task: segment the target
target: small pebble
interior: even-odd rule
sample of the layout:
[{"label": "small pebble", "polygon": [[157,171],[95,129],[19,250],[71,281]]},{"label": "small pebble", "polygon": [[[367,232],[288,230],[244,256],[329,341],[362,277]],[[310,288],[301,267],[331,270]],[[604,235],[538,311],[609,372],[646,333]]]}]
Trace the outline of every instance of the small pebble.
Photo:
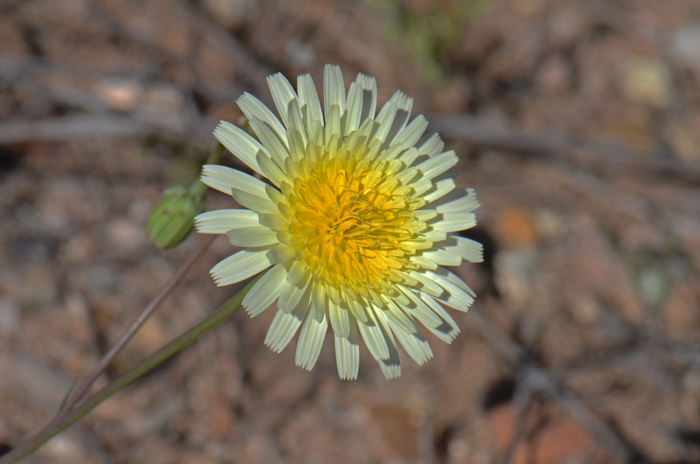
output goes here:
[{"label": "small pebble", "polygon": [[15,301],[4,298],[0,298],[0,333],[10,333],[17,329],[19,322],[19,316],[20,310],[19,306]]}]

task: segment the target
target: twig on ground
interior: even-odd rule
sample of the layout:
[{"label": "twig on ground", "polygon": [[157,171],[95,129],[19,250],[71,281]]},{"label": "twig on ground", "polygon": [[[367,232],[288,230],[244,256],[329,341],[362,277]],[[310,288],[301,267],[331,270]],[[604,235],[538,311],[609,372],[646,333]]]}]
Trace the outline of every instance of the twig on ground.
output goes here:
[{"label": "twig on ground", "polygon": [[138,330],[154,312],[167,295],[171,293],[183,279],[194,264],[203,254],[213,241],[215,236],[204,238],[200,243],[187,260],[171,279],[151,301],[137,318],[133,322],[111,349],[105,354],[90,375],[83,380],[76,388],[52,422],[53,423],[59,423],[74,408],[87,392],[94,382],[102,373]]},{"label": "twig on ground", "polygon": [[236,71],[255,91],[263,101],[268,93],[266,77],[273,74],[273,70],[269,69],[264,65],[243,45],[233,36],[218,24],[210,19],[201,9],[185,1],[181,1],[176,4],[187,11],[187,15],[196,31],[204,37],[208,37],[215,43],[219,45],[222,49],[236,65]]},{"label": "twig on ground", "polygon": [[521,388],[526,388],[531,392],[540,392],[556,401],[569,416],[590,433],[593,438],[610,452],[612,456],[626,463],[640,463],[645,461],[616,432],[595,414],[582,398],[573,392],[558,378],[531,356],[527,349],[504,334],[482,314],[479,308],[473,308],[466,319],[479,334],[507,361],[519,370]]},{"label": "twig on ground", "polygon": [[523,392],[519,396],[516,391],[516,394],[515,402],[518,415],[514,432],[509,445],[503,457],[502,464],[511,464],[518,446],[526,436],[528,427],[528,417],[534,405],[534,399],[531,393],[522,388],[518,388],[518,392]]},{"label": "twig on ground", "polygon": [[683,181],[695,185],[700,184],[700,163],[681,162],[676,160],[658,159],[646,159],[636,156],[623,146],[586,143],[579,143],[568,136],[555,136],[543,134],[530,135],[517,128],[494,128],[477,117],[464,114],[447,116],[433,116],[429,118],[432,128],[447,138],[462,139],[477,145],[541,156],[556,157],[605,175],[611,173],[631,175],[642,175]]},{"label": "twig on ground", "polygon": [[134,136],[144,136],[159,132],[179,140],[187,140],[203,147],[211,145],[211,137],[210,132],[215,125],[214,121],[192,121],[177,115],[162,113],[136,112],[129,116],[120,116],[107,114],[67,116],[53,119],[7,123],[0,123],[0,144],[11,144],[37,140],[52,141],[68,141],[72,140]]},{"label": "twig on ground", "polygon": [[37,433],[20,444],[15,448],[0,457],[0,464],[13,464],[34,452],[54,436],[71,426],[105,400],[128,386],[163,363],[224,321],[241,308],[242,301],[249,290],[264,275],[264,271],[253,279],[242,289],[213,312],[185,332],[156,352],[97,392],[87,398],[79,405],[67,414],[62,420],[57,422],[53,421]]},{"label": "twig on ground", "polygon": [[6,123],[0,124],[0,144],[10,144],[36,140],[63,141],[88,138],[117,137],[140,135],[145,135],[153,130],[151,128],[132,119],[119,116],[104,115],[100,116],[81,115],[79,116],[70,116],[46,120]]}]

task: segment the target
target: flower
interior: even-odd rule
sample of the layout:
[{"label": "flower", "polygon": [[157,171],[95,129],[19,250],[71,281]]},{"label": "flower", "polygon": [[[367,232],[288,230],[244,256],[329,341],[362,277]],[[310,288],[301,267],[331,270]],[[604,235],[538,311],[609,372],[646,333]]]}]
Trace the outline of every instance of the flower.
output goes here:
[{"label": "flower", "polygon": [[256,316],[276,301],[277,311],[264,342],[277,353],[284,349],[301,326],[295,364],[309,370],[316,364],[329,323],[333,329],[338,373],[341,379],[356,379],[359,367],[359,335],[388,379],[400,376],[399,358],[394,336],[419,365],[433,356],[429,345],[416,321],[449,344],[460,330],[442,305],[466,312],[476,296],[462,280],[442,266],[457,266],[464,260],[479,262],[483,257],[480,243],[451,233],[475,226],[478,203],[474,190],[455,190],[455,182],[448,172],[459,160],[453,151],[442,152],[444,144],[437,134],[423,137],[428,122],[421,114],[408,123],[413,100],[398,90],[375,117],[377,90],[375,79],[360,73],[347,94],[339,66],[326,65],[324,77],[324,112],[310,75],[298,76],[297,92],[280,72],[267,79],[281,122],[258,99],[246,93],[237,101],[259,140],[223,120],[213,133],[228,150],[271,184],[229,167],[204,165],[202,182],[233,197],[243,208],[208,211],[195,218],[199,233],[226,234],[233,245],[244,248],[210,269],[217,286],[236,283],[271,268],[249,291],[242,303],[250,316]]}]

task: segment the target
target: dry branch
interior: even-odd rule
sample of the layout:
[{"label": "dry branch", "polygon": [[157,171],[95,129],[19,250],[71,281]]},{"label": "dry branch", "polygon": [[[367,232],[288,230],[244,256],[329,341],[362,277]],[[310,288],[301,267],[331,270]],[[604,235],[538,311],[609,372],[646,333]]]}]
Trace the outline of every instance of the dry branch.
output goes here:
[{"label": "dry branch", "polygon": [[495,325],[488,320],[478,308],[473,308],[466,319],[477,332],[491,345],[494,350],[510,364],[516,367],[519,373],[519,388],[524,389],[531,393],[537,392],[545,395],[558,403],[569,416],[590,433],[595,440],[609,451],[612,456],[626,463],[641,463],[645,461],[607,424],[596,415],[581,397],[569,389],[562,380],[558,378],[532,356],[527,349],[506,335]]},{"label": "dry branch", "polygon": [[447,116],[430,116],[431,128],[447,138],[460,139],[465,140],[476,145],[532,155],[557,158],[583,167],[603,175],[620,174],[679,180],[695,185],[700,184],[700,163],[681,162],[676,160],[654,159],[643,159],[624,146],[612,146],[608,144],[580,143],[566,135],[556,136],[544,134],[530,135],[517,128],[495,128],[477,117],[464,114]]}]

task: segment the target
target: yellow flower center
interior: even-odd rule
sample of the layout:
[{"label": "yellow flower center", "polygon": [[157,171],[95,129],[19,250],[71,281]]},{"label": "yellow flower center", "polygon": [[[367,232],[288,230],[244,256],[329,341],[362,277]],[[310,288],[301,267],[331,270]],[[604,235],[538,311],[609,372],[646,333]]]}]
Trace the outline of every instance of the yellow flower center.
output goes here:
[{"label": "yellow flower center", "polygon": [[366,146],[361,146],[350,152],[342,147],[336,151],[327,151],[315,161],[305,159],[297,164],[298,174],[291,189],[286,195],[291,209],[289,231],[297,259],[306,265],[315,281],[340,291],[341,295],[348,292],[368,297],[375,293],[393,293],[393,282],[400,282],[404,280],[399,271],[418,268],[408,258],[427,242],[419,236],[427,226],[416,218],[415,210],[423,206],[423,201],[411,197],[412,188],[402,184],[395,174],[405,166],[399,161],[388,162],[380,157],[372,161],[365,156]]}]

